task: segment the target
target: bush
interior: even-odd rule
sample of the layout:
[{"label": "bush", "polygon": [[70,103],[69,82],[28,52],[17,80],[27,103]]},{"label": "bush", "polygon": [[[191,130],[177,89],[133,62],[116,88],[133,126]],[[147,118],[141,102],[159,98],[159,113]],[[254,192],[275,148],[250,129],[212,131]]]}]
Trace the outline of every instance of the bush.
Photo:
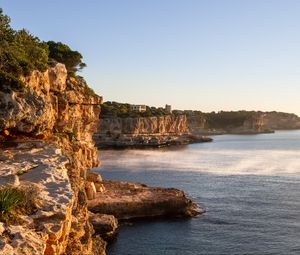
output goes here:
[{"label": "bush", "polygon": [[77,141],[76,134],[71,131],[65,131],[65,135],[66,133],[68,137],[71,142]]},{"label": "bush", "polygon": [[1,214],[6,213],[7,213],[18,207],[20,207],[24,204],[25,200],[25,197],[24,192],[19,189],[12,187],[6,186],[8,187],[1,187],[0,190],[0,210]]}]

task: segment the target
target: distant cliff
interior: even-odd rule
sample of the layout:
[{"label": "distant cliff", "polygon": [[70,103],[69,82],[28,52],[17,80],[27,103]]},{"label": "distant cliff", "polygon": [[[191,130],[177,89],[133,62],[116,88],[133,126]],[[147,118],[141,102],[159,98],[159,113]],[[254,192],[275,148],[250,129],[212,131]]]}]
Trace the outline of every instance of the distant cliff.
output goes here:
[{"label": "distant cliff", "polygon": [[193,134],[197,134],[206,133],[207,127],[206,129],[207,123],[207,119],[206,119],[204,114],[200,112],[192,111],[186,111],[184,112],[187,117],[187,121],[189,130],[189,132]]},{"label": "distant cliff", "polygon": [[[136,112],[130,113],[128,104],[120,104],[115,102],[109,104],[105,111],[105,115],[101,115],[100,126],[94,138],[98,147],[118,147],[116,148],[128,147],[165,146],[175,144],[185,144],[197,141],[201,142],[206,140],[201,136],[220,134],[250,134],[267,133],[282,129],[296,129],[300,128],[300,118],[294,114],[275,112],[236,111],[224,111],[208,113],[204,113],[199,111],[173,111],[173,114],[160,116],[138,117]],[[154,113],[162,114],[156,110]],[[126,108],[126,114],[122,113]],[[153,108],[148,107],[149,111]],[[152,114],[151,112],[146,112]],[[129,115],[133,116],[127,117]]]},{"label": "distant cliff", "polygon": [[268,129],[277,130],[279,130],[300,129],[300,117],[294,114],[281,112],[266,112],[264,115],[264,127]]},{"label": "distant cliff", "polygon": [[130,134],[134,135],[145,134],[149,134],[157,135],[155,134],[164,135],[178,135],[188,133],[189,131],[187,123],[187,119],[185,115],[175,116],[169,115],[167,116],[155,117],[121,118],[105,118],[101,119],[100,126],[100,134],[107,133],[114,135],[119,134]]},{"label": "distant cliff", "polygon": [[244,111],[234,111],[226,112],[222,111],[217,113],[206,113],[192,112],[186,111],[187,115],[188,125],[191,133],[200,135],[225,134],[248,134],[265,133],[272,132],[275,130],[281,130],[300,129],[300,117],[294,114],[289,113],[277,112],[266,112]]},{"label": "distant cliff", "polygon": [[97,132],[94,136],[94,139],[99,147],[140,147],[151,146],[155,147],[164,146],[175,144],[185,144],[191,142],[194,138],[190,136],[188,124],[186,115],[180,115],[176,116],[172,115],[165,115],[167,116],[149,117],[139,117],[133,118],[129,117],[125,118],[115,117],[100,118],[100,125]]},{"label": "distant cliff", "polygon": [[268,131],[264,124],[264,113],[242,111],[238,112],[230,112],[208,113],[204,113],[197,111],[184,111],[187,117],[189,132],[194,135],[203,135],[224,134],[228,133],[233,134],[250,134],[268,132]]}]

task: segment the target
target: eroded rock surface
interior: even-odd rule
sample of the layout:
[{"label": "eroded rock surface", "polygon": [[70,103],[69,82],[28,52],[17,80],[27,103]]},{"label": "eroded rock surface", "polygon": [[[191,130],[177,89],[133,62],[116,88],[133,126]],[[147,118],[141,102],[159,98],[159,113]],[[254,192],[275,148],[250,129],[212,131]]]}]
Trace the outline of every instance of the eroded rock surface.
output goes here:
[{"label": "eroded rock surface", "polygon": [[[72,195],[71,205],[68,210],[69,216],[64,227],[55,226],[52,233],[63,232],[59,241],[46,241],[50,240],[56,240],[56,233],[48,239],[40,238],[40,243],[45,249],[46,254],[70,254],[75,255],[92,254],[96,252],[93,245],[93,229],[88,220],[87,199],[85,190],[86,176],[86,171],[98,165],[97,151],[91,136],[97,128],[99,121],[100,106],[102,99],[91,91],[83,79],[68,77],[66,67],[60,63],[50,68],[45,72],[34,71],[30,76],[21,78],[25,83],[24,91],[13,91],[9,93],[0,92],[0,143],[6,145],[21,146],[20,141],[31,139],[43,141],[43,147],[48,148],[52,143],[56,144],[56,148],[61,150],[64,167],[67,172],[68,182],[66,187],[71,187]],[[31,183],[35,177],[38,184],[41,180],[36,176],[32,176],[33,172],[41,169],[34,160],[24,160],[19,167],[28,172],[20,177],[20,183],[25,176]],[[0,175],[14,175],[12,168],[7,165],[0,164]],[[16,160],[14,154],[8,151],[4,154],[1,150],[0,159],[5,160],[13,160],[11,164]],[[45,225],[41,218],[35,221],[36,225],[40,222],[39,228],[43,229]],[[43,254],[38,251],[26,250],[27,254]],[[35,148],[37,155],[43,152],[44,148]],[[69,194],[68,188],[60,190],[61,194]],[[60,169],[50,168],[54,171],[64,171],[62,165]],[[22,156],[22,147],[18,147],[20,152],[18,157]],[[23,143],[25,151],[28,143]],[[63,222],[67,217],[62,217]],[[23,254],[19,250],[17,254]],[[103,244],[100,240],[96,242]],[[29,227],[23,224],[24,228]]]},{"label": "eroded rock surface", "polygon": [[11,155],[8,160],[1,160],[1,171],[0,180],[9,176],[18,178],[19,182],[18,186],[30,189],[34,189],[37,191],[34,198],[37,202],[37,210],[31,215],[22,216],[25,224],[19,225],[4,225],[6,233],[11,237],[9,241],[1,234],[0,241],[5,246],[0,246],[0,254],[62,254],[67,244],[72,221],[73,191],[68,177],[66,165],[69,159],[62,155],[61,151],[57,146],[38,141],[25,141],[23,142],[16,142],[16,146],[12,147],[2,148],[2,153]]},{"label": "eroded rock surface", "polygon": [[122,220],[140,218],[170,216],[181,217],[188,217],[195,216],[204,212],[199,207],[185,196],[184,192],[173,188],[165,189],[167,188],[155,188],[149,187],[143,184],[114,181],[102,181],[106,191],[101,193],[97,193],[95,199],[88,200],[88,209],[94,213],[107,214],[113,214],[117,219]]}]

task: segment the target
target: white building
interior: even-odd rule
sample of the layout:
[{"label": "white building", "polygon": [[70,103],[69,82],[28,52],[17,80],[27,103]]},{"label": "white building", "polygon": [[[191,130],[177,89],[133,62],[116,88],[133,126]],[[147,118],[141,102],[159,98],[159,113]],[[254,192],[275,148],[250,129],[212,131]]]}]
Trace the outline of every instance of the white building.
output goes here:
[{"label": "white building", "polygon": [[146,105],[130,105],[130,111],[143,112],[147,111],[146,110]]}]

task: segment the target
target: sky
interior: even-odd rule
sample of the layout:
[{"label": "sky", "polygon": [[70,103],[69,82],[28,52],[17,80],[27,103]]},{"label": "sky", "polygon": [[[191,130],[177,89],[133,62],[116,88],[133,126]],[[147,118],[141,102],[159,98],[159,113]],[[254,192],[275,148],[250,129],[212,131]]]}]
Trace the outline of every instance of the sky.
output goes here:
[{"label": "sky", "polygon": [[87,67],[79,74],[84,76],[90,86],[107,101],[127,102],[134,104],[146,104],[152,106],[172,105],[173,109],[183,109],[200,110],[206,112],[224,110],[253,110],[293,112],[300,115],[300,4],[299,0],[108,0],[87,0],[83,1],[59,0],[44,1],[38,0],[0,0],[0,6],[11,19],[12,26],[16,29],[25,28],[42,40],[60,41],[81,52]]}]

